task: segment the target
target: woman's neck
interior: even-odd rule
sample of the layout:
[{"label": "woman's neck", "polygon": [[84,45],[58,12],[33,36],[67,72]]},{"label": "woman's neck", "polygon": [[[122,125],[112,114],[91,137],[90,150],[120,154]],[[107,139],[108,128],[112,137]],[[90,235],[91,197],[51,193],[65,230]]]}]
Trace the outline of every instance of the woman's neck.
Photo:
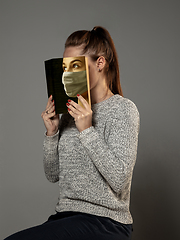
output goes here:
[{"label": "woman's neck", "polygon": [[102,86],[98,87],[97,87],[93,89],[91,89],[91,104],[93,104],[98,103],[107,99],[114,95],[108,87],[107,89],[107,86],[103,88],[102,87]]}]

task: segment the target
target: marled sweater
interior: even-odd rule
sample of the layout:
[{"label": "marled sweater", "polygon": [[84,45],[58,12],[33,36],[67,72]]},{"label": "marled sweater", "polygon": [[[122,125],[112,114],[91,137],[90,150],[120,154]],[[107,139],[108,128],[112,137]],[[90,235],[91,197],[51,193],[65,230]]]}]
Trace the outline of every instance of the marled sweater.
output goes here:
[{"label": "marled sweater", "polygon": [[59,200],[56,207],[56,212],[69,211],[83,212],[87,213],[111,218],[122,223],[129,224],[133,222],[131,214],[129,210],[130,194],[131,184],[134,165],[136,160],[139,128],[139,113],[134,103],[128,99],[116,94],[106,100],[92,105],[93,117],[92,126],[86,129],[80,133],[76,127],[74,120],[68,113],[61,115],[59,123],[59,131],[53,136],[45,136],[43,147],[44,151],[44,168],[47,179],[51,182],[59,182]]}]

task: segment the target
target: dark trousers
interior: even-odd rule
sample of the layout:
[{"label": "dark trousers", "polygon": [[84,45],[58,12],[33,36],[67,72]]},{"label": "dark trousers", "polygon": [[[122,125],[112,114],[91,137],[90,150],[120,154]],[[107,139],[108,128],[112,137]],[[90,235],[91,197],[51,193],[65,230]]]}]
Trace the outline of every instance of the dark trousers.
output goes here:
[{"label": "dark trousers", "polygon": [[92,215],[90,214],[74,212],[61,212],[63,213],[58,213],[49,217],[47,221],[41,225],[36,226],[16,233],[6,238],[5,240],[130,240],[132,231],[132,224],[123,224],[115,221],[109,218]]}]

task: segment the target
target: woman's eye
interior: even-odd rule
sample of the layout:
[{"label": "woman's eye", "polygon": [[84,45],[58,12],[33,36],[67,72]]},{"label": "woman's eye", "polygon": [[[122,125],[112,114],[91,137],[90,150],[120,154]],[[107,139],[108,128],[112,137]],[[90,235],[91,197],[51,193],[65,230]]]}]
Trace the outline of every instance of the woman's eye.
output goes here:
[{"label": "woman's eye", "polygon": [[80,66],[76,64],[75,65],[74,63],[73,68],[78,68]]},{"label": "woman's eye", "polygon": [[63,70],[66,71],[67,69],[67,67],[63,67]]}]

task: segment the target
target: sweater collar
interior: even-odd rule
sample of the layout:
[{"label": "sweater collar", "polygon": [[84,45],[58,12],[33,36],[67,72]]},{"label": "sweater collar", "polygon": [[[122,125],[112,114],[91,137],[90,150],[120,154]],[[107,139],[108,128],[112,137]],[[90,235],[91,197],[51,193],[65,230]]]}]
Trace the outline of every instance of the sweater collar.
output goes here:
[{"label": "sweater collar", "polygon": [[116,99],[117,96],[121,96],[119,94],[115,94],[109,98],[97,103],[93,104],[92,105],[91,107],[93,111],[95,111],[107,104]]}]

